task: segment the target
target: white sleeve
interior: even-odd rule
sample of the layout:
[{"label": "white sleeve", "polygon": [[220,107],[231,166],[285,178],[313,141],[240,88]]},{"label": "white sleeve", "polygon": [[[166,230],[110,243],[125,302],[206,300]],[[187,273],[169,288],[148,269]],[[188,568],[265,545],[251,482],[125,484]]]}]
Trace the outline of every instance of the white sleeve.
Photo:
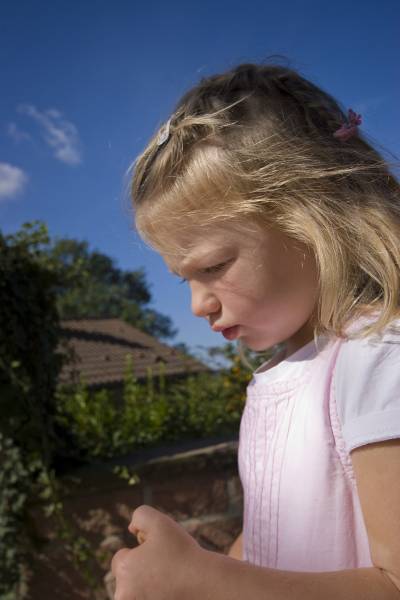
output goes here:
[{"label": "white sleeve", "polygon": [[348,453],[355,448],[369,443],[382,441],[396,438],[400,438],[400,331],[389,330],[379,338],[347,340],[342,343],[338,356],[333,377],[333,386],[339,419],[342,425],[342,433]]}]

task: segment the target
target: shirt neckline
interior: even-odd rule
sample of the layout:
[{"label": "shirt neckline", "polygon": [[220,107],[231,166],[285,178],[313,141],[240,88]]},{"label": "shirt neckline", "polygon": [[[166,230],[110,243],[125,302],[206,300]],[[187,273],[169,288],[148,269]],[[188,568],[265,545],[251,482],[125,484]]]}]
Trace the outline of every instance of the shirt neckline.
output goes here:
[{"label": "shirt neckline", "polygon": [[[325,335],[321,335],[317,337],[317,345],[314,339],[309,342],[287,357],[285,356],[286,348],[285,348],[257,368],[253,375],[255,382],[270,382],[284,379],[286,380],[301,377],[310,366],[310,362],[329,342],[331,338]],[[272,363],[272,366],[267,366]]]},{"label": "shirt neckline", "polygon": [[[285,355],[286,347],[258,367],[253,373],[253,383],[264,382],[268,383],[273,382],[289,382],[304,375],[308,370],[311,365],[311,361],[318,356],[325,347],[336,338],[334,339],[326,334],[320,334],[317,338],[312,340],[287,357]],[[378,316],[379,310],[371,314],[360,316],[351,323],[346,329],[347,333],[353,333],[359,328],[366,323],[373,320]],[[272,363],[271,367],[267,366]]]}]

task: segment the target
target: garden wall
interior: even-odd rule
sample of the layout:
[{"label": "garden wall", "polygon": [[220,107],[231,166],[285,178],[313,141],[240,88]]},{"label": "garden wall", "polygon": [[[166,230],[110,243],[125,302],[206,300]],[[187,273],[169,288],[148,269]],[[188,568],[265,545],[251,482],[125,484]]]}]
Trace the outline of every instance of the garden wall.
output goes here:
[{"label": "garden wall", "polygon": [[[136,539],[127,530],[133,509],[142,504],[148,504],[168,514],[184,526],[204,548],[226,554],[242,527],[242,491],[237,468],[237,440],[205,440],[176,446],[144,450],[133,455],[68,471],[62,478],[64,511],[75,529],[76,540],[83,535],[90,543],[89,559],[76,566],[66,558],[65,542],[57,537],[54,520],[44,517],[42,508],[37,504],[31,507],[31,527],[34,543],[30,551],[30,565],[29,600],[57,599],[61,600],[86,599],[105,600],[111,597],[109,571],[111,558],[119,547],[136,547]],[[130,475],[135,474],[138,481],[132,485],[113,472],[116,467],[129,469]],[[98,588],[92,590],[87,579],[90,575]]]}]

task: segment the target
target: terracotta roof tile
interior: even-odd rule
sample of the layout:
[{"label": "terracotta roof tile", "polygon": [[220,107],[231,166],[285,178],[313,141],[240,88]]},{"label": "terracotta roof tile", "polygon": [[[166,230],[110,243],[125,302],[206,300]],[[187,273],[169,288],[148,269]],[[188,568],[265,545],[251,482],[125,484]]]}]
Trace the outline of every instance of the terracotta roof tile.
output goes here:
[{"label": "terracotta roof tile", "polygon": [[73,372],[80,371],[88,386],[94,386],[123,383],[127,354],[131,357],[135,376],[139,379],[146,377],[149,368],[156,376],[160,371],[160,364],[164,365],[165,376],[209,371],[208,367],[197,360],[187,356],[150,336],[119,319],[82,319],[80,320],[66,320],[61,323],[63,336],[76,355],[77,363],[64,366],[60,379],[62,383],[69,380]]}]

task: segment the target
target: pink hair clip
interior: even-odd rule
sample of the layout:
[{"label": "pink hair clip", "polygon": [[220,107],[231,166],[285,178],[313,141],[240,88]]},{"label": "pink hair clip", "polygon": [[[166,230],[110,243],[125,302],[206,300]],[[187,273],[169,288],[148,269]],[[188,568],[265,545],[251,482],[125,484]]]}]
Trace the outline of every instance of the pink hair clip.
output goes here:
[{"label": "pink hair clip", "polygon": [[339,129],[333,133],[333,136],[342,141],[346,141],[358,133],[358,127],[362,122],[362,116],[357,114],[350,108],[348,112],[348,123],[343,123]]}]

